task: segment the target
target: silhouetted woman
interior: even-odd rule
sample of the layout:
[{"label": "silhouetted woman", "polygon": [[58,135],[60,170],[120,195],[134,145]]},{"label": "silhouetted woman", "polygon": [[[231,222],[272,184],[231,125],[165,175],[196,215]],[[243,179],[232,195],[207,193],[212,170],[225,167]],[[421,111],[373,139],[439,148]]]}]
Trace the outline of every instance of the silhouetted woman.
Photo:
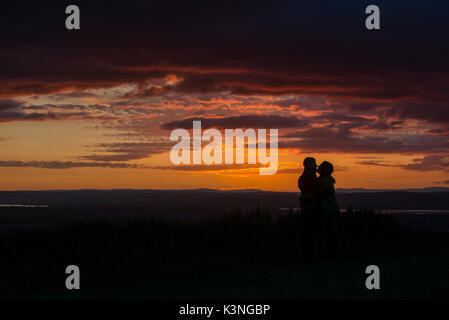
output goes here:
[{"label": "silhouetted woman", "polygon": [[334,186],[335,180],[332,176],[333,170],[333,166],[329,161],[325,161],[320,164],[317,170],[319,174],[317,191],[319,200],[319,205],[320,209],[323,214],[324,224],[324,231],[326,250],[326,257],[334,257],[336,253],[338,237],[337,228],[337,217],[340,211],[340,208],[337,201]]}]

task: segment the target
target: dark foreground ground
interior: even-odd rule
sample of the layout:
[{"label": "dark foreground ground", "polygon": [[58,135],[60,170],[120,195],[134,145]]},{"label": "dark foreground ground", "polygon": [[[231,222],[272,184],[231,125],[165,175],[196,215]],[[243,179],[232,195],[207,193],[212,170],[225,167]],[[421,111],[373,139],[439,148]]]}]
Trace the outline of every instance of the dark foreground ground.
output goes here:
[{"label": "dark foreground ground", "polygon": [[[340,216],[340,251],[337,259],[316,261],[311,263],[301,262],[299,255],[300,216],[291,213],[278,217],[255,210],[251,212],[237,212],[198,221],[180,222],[153,219],[147,214],[126,219],[107,220],[96,218],[90,221],[74,221],[41,229],[37,228],[1,233],[0,242],[0,299],[153,299],[157,300],[172,299],[411,299],[440,299],[449,297],[449,233],[412,232],[401,228],[391,216],[378,214],[368,211],[349,212]],[[79,265],[81,272],[81,290],[66,290],[65,285],[65,267],[72,264]],[[365,287],[365,268],[372,264],[379,266],[381,273],[381,289],[369,291]]]}]

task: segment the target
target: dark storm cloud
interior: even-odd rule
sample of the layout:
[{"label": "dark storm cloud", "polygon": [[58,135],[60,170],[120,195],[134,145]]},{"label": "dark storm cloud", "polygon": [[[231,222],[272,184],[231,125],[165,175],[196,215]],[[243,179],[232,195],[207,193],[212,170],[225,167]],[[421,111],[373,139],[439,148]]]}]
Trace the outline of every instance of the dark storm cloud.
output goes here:
[{"label": "dark storm cloud", "polygon": [[449,157],[448,153],[443,155],[427,155],[423,157],[413,159],[410,163],[404,164],[393,164],[389,162],[385,161],[371,160],[355,162],[357,164],[371,166],[394,167],[402,168],[406,170],[423,171],[449,171]]},{"label": "dark storm cloud", "polygon": [[[0,104],[4,106],[4,110],[0,109],[0,122],[19,121],[23,121],[28,120],[32,121],[45,120],[61,120],[74,119],[91,120],[104,121],[120,119],[124,119],[137,116],[144,116],[150,114],[151,110],[144,108],[116,108],[108,106],[95,104],[87,105],[63,104],[23,105],[22,103],[9,99],[0,101]],[[2,104],[1,103],[3,101],[7,101]]]},{"label": "dark storm cloud", "polygon": [[30,120],[28,121],[51,120],[62,120],[71,119],[94,120],[102,120],[100,121],[108,120],[112,120],[113,118],[109,116],[94,115],[90,113],[86,112],[50,112],[52,111],[44,112],[34,112],[30,113],[18,112],[12,111],[10,112],[0,112],[0,122],[19,121],[23,121]]},{"label": "dark storm cloud", "polygon": [[447,134],[449,130],[447,124],[449,121],[449,100],[421,100],[417,99],[413,100],[408,98],[389,101],[353,101],[345,99],[334,99],[331,104],[332,108],[341,112],[346,112],[351,114],[374,115],[377,117],[377,121],[369,126],[373,129],[381,130],[388,129],[401,129],[405,124],[405,120],[413,120],[424,121],[440,127],[429,129],[427,133],[434,134]]},{"label": "dark storm cloud", "polygon": [[193,121],[197,120],[201,121],[201,125],[203,129],[215,127],[219,129],[234,128],[299,128],[309,123],[308,121],[299,119],[293,116],[288,117],[273,115],[243,115],[241,116],[236,116],[220,118],[204,118],[200,117],[194,118],[189,118],[177,121],[173,121],[162,125],[162,128],[169,130],[179,128],[192,129]]},{"label": "dark storm cloud", "polygon": [[107,143],[103,143],[94,147],[103,154],[94,154],[80,157],[81,159],[95,161],[102,161],[106,162],[115,161],[126,161],[147,158],[153,155],[169,151],[173,144],[169,141],[154,141],[150,142],[127,142]]},{"label": "dark storm cloud", "polygon": [[21,102],[11,99],[4,99],[0,100],[0,112],[11,109],[19,108],[22,104]]},{"label": "dark storm cloud", "polygon": [[364,161],[359,161],[355,162],[356,164],[368,166],[374,166],[391,167],[397,167],[397,165],[393,165],[389,163],[383,161],[377,160],[366,160]]},{"label": "dark storm cloud", "polygon": [[257,164],[239,164],[237,165],[224,164],[220,165],[194,165],[166,166],[162,166],[148,167],[151,169],[163,170],[180,171],[185,172],[208,171],[234,170],[250,169],[254,169],[266,167],[265,165]]},{"label": "dark storm cloud", "polygon": [[28,167],[48,169],[59,169],[82,168],[96,167],[107,168],[143,168],[143,166],[134,164],[123,163],[95,162],[83,162],[61,161],[5,161],[0,161],[0,167]]},{"label": "dark storm cloud", "polygon": [[5,24],[0,32],[3,47],[0,62],[0,75],[4,83],[0,90],[3,97],[24,94],[52,93],[70,87],[81,89],[116,85],[129,82],[140,83],[148,79],[164,77],[168,73],[175,73],[184,79],[178,85],[158,88],[152,87],[136,94],[142,95],[157,95],[168,91],[189,92],[209,92],[228,91],[238,94],[263,94],[276,95],[288,93],[324,95],[341,98],[382,99],[415,98],[425,100],[448,98],[448,65],[446,57],[449,53],[446,39],[434,31],[447,29],[448,4],[442,1],[426,2],[378,1],[382,14],[382,30],[368,32],[363,26],[365,3],[342,1],[337,5],[327,0],[304,4],[297,1],[228,1],[130,2],[125,5],[106,2],[78,1],[82,14],[82,30],[68,32],[64,27],[65,4],[54,1],[23,4],[19,1],[4,5],[0,14]]},{"label": "dark storm cloud", "polygon": [[444,135],[449,136],[449,126],[445,127],[441,127],[430,129],[426,132],[429,134],[438,135]]},{"label": "dark storm cloud", "polygon": [[416,158],[410,163],[402,166],[402,168],[409,170],[424,171],[436,170],[440,170],[449,171],[449,155],[447,154],[445,155],[428,155],[422,158]]},{"label": "dark storm cloud", "polygon": [[282,148],[298,148],[303,152],[315,152],[324,153],[328,152],[361,153],[426,153],[430,152],[435,153],[449,151],[449,140],[445,137],[418,135],[399,136],[383,135],[372,136],[359,134],[353,132],[345,126],[341,126],[336,128],[318,127],[311,128],[291,133],[285,135],[283,140],[281,140],[279,146]]},{"label": "dark storm cloud", "polygon": [[405,121],[401,120],[395,120],[377,119],[375,122],[368,125],[367,128],[375,130],[397,130],[403,128]]},{"label": "dark storm cloud", "polygon": [[[194,117],[162,124],[162,129],[173,129],[180,128],[191,129],[194,120],[201,120],[202,129],[213,127],[220,129],[231,128],[272,128],[287,129],[280,132],[279,143],[279,148],[299,149],[303,152],[317,152],[321,153],[332,152],[357,153],[404,153],[408,154],[449,152],[449,137],[445,135],[431,135],[424,133],[404,133],[400,131],[405,125],[404,121],[351,115],[335,112],[327,112],[319,115],[297,118],[293,116],[287,117],[272,115],[251,115],[216,118],[208,118]],[[389,132],[398,132],[394,136]],[[294,131],[291,129],[299,129]]]},{"label": "dark storm cloud", "polygon": [[385,113],[389,116],[393,116],[399,118],[405,118],[421,120],[425,120],[433,122],[438,122],[449,123],[449,104],[448,100],[444,101],[415,101],[403,102],[395,104]]},{"label": "dark storm cloud", "polygon": [[348,129],[352,128],[365,127],[370,128],[378,125],[376,120],[358,116],[353,116],[340,113],[328,112],[320,115],[304,117],[299,118],[294,116],[262,115],[246,115],[216,118],[193,117],[161,124],[163,129],[170,129],[183,128],[187,129],[192,128],[193,120],[200,120],[202,128],[209,128],[213,127],[221,129],[232,128],[296,128],[301,129],[306,127],[313,123],[326,123],[330,126],[338,126],[341,128],[345,127]]}]

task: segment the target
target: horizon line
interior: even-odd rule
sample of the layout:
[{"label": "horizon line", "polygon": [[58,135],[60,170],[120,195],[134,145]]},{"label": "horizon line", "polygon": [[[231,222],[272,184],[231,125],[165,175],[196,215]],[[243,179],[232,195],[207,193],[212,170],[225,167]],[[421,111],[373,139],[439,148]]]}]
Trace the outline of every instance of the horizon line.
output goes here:
[{"label": "horizon line", "polygon": [[[251,188],[245,188],[237,189],[233,188],[225,189],[205,188],[167,189],[138,188],[80,188],[78,189],[26,189],[4,190],[0,190],[0,192],[60,192],[83,191],[212,191],[223,192],[236,191],[259,192],[294,193],[301,191],[287,191],[271,190]],[[372,191],[376,192],[383,191],[414,191],[434,189],[444,189],[449,191],[449,187],[439,186],[429,186],[427,187],[397,188],[365,188],[361,187],[341,188],[335,188],[336,192],[341,191]]]}]

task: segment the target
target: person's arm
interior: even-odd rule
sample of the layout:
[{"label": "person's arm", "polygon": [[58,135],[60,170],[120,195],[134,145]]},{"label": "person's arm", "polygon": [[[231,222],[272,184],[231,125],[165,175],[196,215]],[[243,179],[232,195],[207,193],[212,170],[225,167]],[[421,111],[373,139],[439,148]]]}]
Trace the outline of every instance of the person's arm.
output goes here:
[{"label": "person's arm", "polygon": [[301,192],[303,190],[304,186],[303,175],[301,175],[298,179],[298,188]]}]

